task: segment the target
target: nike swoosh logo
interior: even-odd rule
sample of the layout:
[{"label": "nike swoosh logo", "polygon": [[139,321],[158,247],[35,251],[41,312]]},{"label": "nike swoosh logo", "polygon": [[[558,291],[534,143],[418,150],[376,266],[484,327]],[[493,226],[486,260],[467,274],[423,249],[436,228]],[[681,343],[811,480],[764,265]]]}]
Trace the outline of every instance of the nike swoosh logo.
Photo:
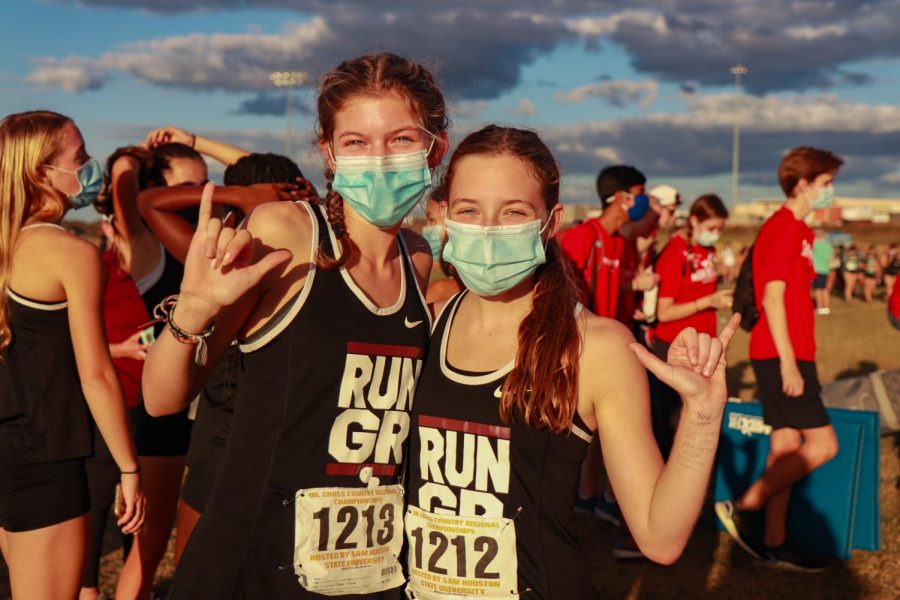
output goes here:
[{"label": "nike swoosh logo", "polygon": [[502,385],[499,385],[494,392],[494,396],[499,399],[502,398]]},{"label": "nike swoosh logo", "polygon": [[410,321],[406,316],[404,320],[404,325],[408,328],[413,328],[423,323],[423,320],[415,321]]}]

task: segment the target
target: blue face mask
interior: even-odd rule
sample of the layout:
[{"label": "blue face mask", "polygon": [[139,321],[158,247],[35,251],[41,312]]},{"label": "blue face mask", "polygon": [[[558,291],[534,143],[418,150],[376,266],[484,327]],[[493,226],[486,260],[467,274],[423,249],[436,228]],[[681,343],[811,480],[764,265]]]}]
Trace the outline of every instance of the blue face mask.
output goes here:
[{"label": "blue face mask", "polygon": [[812,209],[824,209],[830,206],[833,202],[835,198],[834,189],[832,185],[829,185],[821,188],[816,198],[812,201],[810,205]]},{"label": "blue face mask", "polygon": [[75,174],[79,183],[79,191],[73,195],[66,195],[71,206],[76,209],[88,206],[96,200],[102,187],[103,179],[102,169],[99,162],[96,158],[91,158],[76,171],[73,171],[52,165],[45,165],[49,168]]},{"label": "blue face mask", "polygon": [[332,186],[362,218],[380,229],[387,229],[401,222],[426,193],[432,181],[427,159],[430,149],[408,153],[379,156],[334,156],[335,169]]},{"label": "blue face mask", "polygon": [[443,251],[444,260],[453,265],[467,288],[480,296],[489,297],[498,295],[514,287],[530,275],[546,260],[544,246],[541,237],[542,228],[539,220],[513,225],[488,227],[445,220],[448,239]]},{"label": "blue face mask", "polygon": [[435,260],[440,259],[443,241],[443,228],[439,225],[425,225],[422,230],[422,235],[428,243],[431,249],[432,255]]},{"label": "blue face mask", "polygon": [[649,196],[645,194],[640,194],[638,195],[633,195],[634,205],[627,211],[630,221],[638,221],[646,214],[649,207]]}]

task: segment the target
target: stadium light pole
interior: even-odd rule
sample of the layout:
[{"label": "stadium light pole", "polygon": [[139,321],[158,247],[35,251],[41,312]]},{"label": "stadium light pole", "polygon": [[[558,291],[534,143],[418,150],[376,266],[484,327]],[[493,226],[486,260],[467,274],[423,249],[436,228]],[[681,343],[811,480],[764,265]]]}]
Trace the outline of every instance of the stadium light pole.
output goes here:
[{"label": "stadium light pole", "polygon": [[286,132],[285,147],[286,155],[293,160],[292,151],[292,123],[291,100],[291,88],[304,84],[308,79],[308,73],[304,71],[274,71],[269,74],[269,80],[277,87],[284,87],[286,92]]},{"label": "stadium light pole", "polygon": [[748,74],[748,70],[743,64],[738,64],[730,68],[730,73],[735,77],[734,119],[733,132],[732,167],[732,188],[731,203],[733,207],[737,205],[739,198],[739,161],[740,129],[739,102],[742,90],[741,85],[741,76]]}]

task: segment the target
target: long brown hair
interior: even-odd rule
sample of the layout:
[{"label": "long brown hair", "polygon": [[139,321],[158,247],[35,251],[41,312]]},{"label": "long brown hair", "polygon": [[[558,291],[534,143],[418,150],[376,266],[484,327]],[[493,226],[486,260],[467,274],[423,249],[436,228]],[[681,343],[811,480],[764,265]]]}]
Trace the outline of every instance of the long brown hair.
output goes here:
[{"label": "long brown hair", "polygon": [[[435,136],[447,129],[448,123],[444,99],[431,74],[426,68],[413,61],[391,53],[382,53],[359,57],[343,62],[325,76],[321,83],[317,102],[319,142],[330,144],[333,138],[335,116],[348,100],[356,96],[377,96],[392,92],[399,93],[405,98],[422,121],[421,125]],[[316,259],[317,265],[325,269],[335,269],[345,264],[355,247],[345,227],[343,198],[332,187],[333,173],[330,167],[326,165],[327,193],[322,203],[339,244],[339,254],[337,258],[330,256],[323,247],[319,248]]]},{"label": "long brown hair", "polygon": [[[552,238],[547,241],[546,262],[537,269],[531,310],[519,326],[515,365],[504,385],[499,408],[501,416],[507,423],[516,411],[530,427],[558,432],[567,431],[572,424],[578,401],[578,363],[581,352],[581,340],[576,317],[578,290],[570,264],[564,258],[559,244]],[[474,155],[512,155],[523,162],[540,185],[546,208],[550,211],[559,201],[560,171],[552,153],[534,131],[490,125],[464,138],[449,162],[445,178],[447,190],[451,190],[456,165],[462,157]]]},{"label": "long brown hair", "polygon": [[41,170],[41,166],[52,162],[58,152],[63,128],[72,121],[67,117],[51,111],[33,111],[9,115],[0,122],[0,352],[11,343],[7,295],[12,262],[12,256],[20,230],[28,220],[52,222],[58,220],[64,212],[64,195],[45,182]]},{"label": "long brown hair", "polygon": [[693,247],[693,226],[691,222],[691,217],[696,218],[699,224],[709,219],[716,218],[727,219],[729,215],[728,211],[724,203],[719,196],[712,194],[706,194],[697,198],[690,207],[687,225],[687,238],[689,243],[689,247]]}]

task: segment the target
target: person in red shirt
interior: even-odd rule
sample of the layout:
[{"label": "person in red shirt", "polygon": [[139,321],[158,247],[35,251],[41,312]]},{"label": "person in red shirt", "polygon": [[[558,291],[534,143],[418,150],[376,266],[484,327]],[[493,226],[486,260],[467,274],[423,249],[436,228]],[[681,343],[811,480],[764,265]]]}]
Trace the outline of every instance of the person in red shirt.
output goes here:
[{"label": "person in red shirt", "polygon": [[[717,332],[716,311],[731,306],[732,289],[717,290],[718,272],[715,246],[729,214],[722,200],[716,195],[708,194],[700,197],[691,205],[687,233],[673,235],[662,251],[656,263],[656,272],[659,277],[659,297],[657,305],[658,323],[652,343],[652,352],[666,361],[670,345],[682,330],[692,326],[697,332],[715,336]],[[651,383],[654,432],[663,456],[667,456],[674,440],[672,414],[682,405],[678,396],[670,387],[655,381]]]},{"label": "person in red shirt", "polygon": [[[815,571],[824,569],[827,564],[794,548],[787,539],[786,520],[791,486],[834,457],[838,450],[837,437],[822,402],[815,361],[814,310],[811,294],[811,282],[814,276],[812,257],[813,230],[802,221],[812,210],[826,208],[834,199],[833,180],[843,160],[828,151],[801,146],[787,153],[779,165],[779,182],[787,198],[784,204],[762,227],[756,238],[752,258],[754,289],[757,307],[761,315],[751,332],[750,357],[758,385],[766,423],[771,426],[770,449],[764,474],[737,499],[716,502],[716,513],[731,536],[747,551],[776,565],[796,570]],[[765,516],[762,539],[756,538],[759,528],[754,522]]]},{"label": "person in red shirt", "polygon": [[613,318],[629,325],[633,317],[634,307],[632,292],[650,289],[656,282],[656,277],[650,272],[637,269],[638,257],[634,242],[620,235],[620,231],[628,222],[637,222],[657,215],[648,215],[649,198],[645,193],[646,177],[633,166],[615,165],[603,169],[597,178],[597,190],[604,207],[600,218],[591,218],[562,232],[558,238],[564,252],[581,275],[583,303],[598,316]]}]

